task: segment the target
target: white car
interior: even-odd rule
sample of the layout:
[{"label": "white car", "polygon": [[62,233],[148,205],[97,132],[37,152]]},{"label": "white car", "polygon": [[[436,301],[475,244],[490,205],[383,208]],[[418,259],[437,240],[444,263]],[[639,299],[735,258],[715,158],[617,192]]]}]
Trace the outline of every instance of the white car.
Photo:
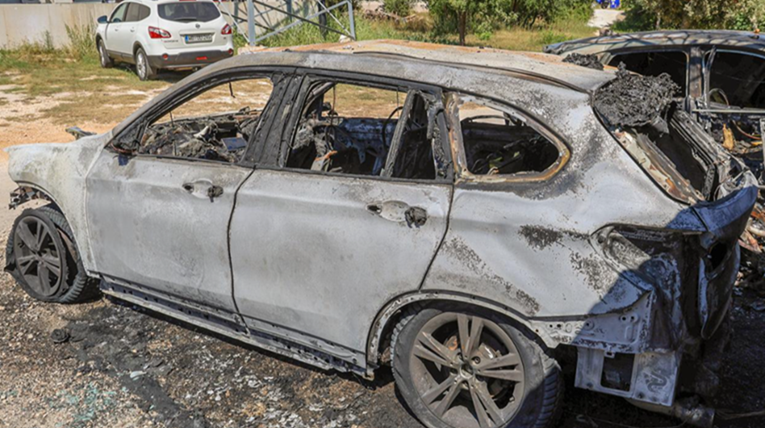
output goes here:
[{"label": "white car", "polygon": [[113,11],[110,17],[102,16],[98,19],[96,42],[98,48],[102,67],[110,67],[116,62],[125,62],[135,64],[137,74],[141,80],[152,79],[160,69],[179,69],[200,67],[234,55],[232,27],[226,22],[215,3],[208,1],[185,0],[177,1],[133,0],[123,2]]}]

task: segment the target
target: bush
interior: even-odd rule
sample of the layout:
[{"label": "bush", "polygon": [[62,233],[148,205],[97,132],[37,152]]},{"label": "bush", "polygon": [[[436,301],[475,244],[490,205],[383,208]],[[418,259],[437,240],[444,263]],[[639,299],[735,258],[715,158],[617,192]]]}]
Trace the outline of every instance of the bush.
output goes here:
[{"label": "bush", "polygon": [[587,21],[592,13],[591,0],[428,0],[428,7],[434,18],[434,29],[437,34],[458,33],[460,44],[464,45],[467,33],[475,33],[482,39],[488,39],[495,29],[517,26],[525,28],[531,28],[541,24],[551,24],[558,21]]},{"label": "bush", "polygon": [[384,0],[383,4],[383,8],[386,12],[394,14],[400,17],[406,17],[410,15],[413,1],[411,0]]},{"label": "bush", "polygon": [[95,26],[77,26],[71,27],[66,25],[66,31],[69,39],[69,43],[65,49],[66,52],[69,57],[79,60],[97,58],[97,48],[95,42]]},{"label": "bush", "polygon": [[[626,9],[626,21],[632,24],[631,27],[644,27],[642,29],[673,29],[677,28],[690,29],[734,29],[751,30],[758,27],[760,21],[765,13],[765,0],[740,0],[736,1],[724,0],[688,0],[683,2],[660,0],[632,0],[632,5]],[[618,28],[627,26],[627,22]]]}]

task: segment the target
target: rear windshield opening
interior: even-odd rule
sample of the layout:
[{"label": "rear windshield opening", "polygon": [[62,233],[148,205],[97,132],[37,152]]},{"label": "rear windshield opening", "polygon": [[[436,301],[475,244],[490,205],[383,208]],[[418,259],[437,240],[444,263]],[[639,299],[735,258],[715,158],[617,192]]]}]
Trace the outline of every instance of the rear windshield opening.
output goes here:
[{"label": "rear windshield opening", "polygon": [[180,2],[178,3],[167,3],[159,5],[158,10],[159,16],[163,19],[178,22],[207,22],[216,19],[220,16],[220,12],[213,3],[205,2]]},{"label": "rear windshield opening", "polygon": [[622,65],[615,79],[597,90],[593,98],[593,107],[617,139],[655,182],[672,196],[684,202],[693,203],[699,200],[714,200],[719,196],[716,192],[720,184],[739,172],[741,167],[732,160],[713,139],[693,118],[680,107],[676,98],[680,93],[680,88],[667,73],[656,77],[639,75],[628,72]]}]

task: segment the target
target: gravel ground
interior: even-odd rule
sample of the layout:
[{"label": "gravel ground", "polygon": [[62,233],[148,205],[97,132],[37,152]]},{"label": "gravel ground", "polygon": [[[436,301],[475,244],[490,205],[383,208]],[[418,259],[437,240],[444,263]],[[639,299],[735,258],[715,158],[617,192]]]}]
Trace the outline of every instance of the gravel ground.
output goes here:
[{"label": "gravel ground", "polygon": [[[0,428],[51,427],[148,427],[195,428],[218,427],[366,427],[371,428],[420,427],[397,396],[390,371],[382,370],[375,382],[367,382],[349,375],[323,372],[115,300],[104,298],[80,305],[58,305],[35,302],[19,289],[7,273],[0,274]],[[722,391],[715,405],[725,416],[765,410],[765,298],[752,289],[736,289],[733,342],[724,362]],[[681,426],[678,421],[637,409],[621,399],[574,389],[571,366],[566,375],[567,391],[561,427],[593,428],[668,427]],[[717,427],[765,428],[765,416],[718,420]],[[4,241],[17,212],[0,210],[0,240]],[[8,180],[4,165],[0,164],[0,192],[6,193],[14,185]],[[55,343],[53,337],[58,329],[70,335],[63,343]],[[4,266],[4,253],[0,262]]]}]

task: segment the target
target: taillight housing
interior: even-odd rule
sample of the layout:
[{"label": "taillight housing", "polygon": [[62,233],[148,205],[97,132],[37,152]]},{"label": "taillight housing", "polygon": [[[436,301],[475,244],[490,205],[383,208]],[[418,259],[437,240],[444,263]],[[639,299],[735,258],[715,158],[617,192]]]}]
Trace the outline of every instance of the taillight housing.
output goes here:
[{"label": "taillight housing", "polygon": [[164,39],[171,38],[171,34],[167,31],[163,29],[151,26],[149,26],[148,29],[149,35],[151,39]]},{"label": "taillight housing", "polygon": [[232,29],[230,25],[229,24],[225,24],[221,31],[222,36],[223,35],[231,35],[232,33]]}]

